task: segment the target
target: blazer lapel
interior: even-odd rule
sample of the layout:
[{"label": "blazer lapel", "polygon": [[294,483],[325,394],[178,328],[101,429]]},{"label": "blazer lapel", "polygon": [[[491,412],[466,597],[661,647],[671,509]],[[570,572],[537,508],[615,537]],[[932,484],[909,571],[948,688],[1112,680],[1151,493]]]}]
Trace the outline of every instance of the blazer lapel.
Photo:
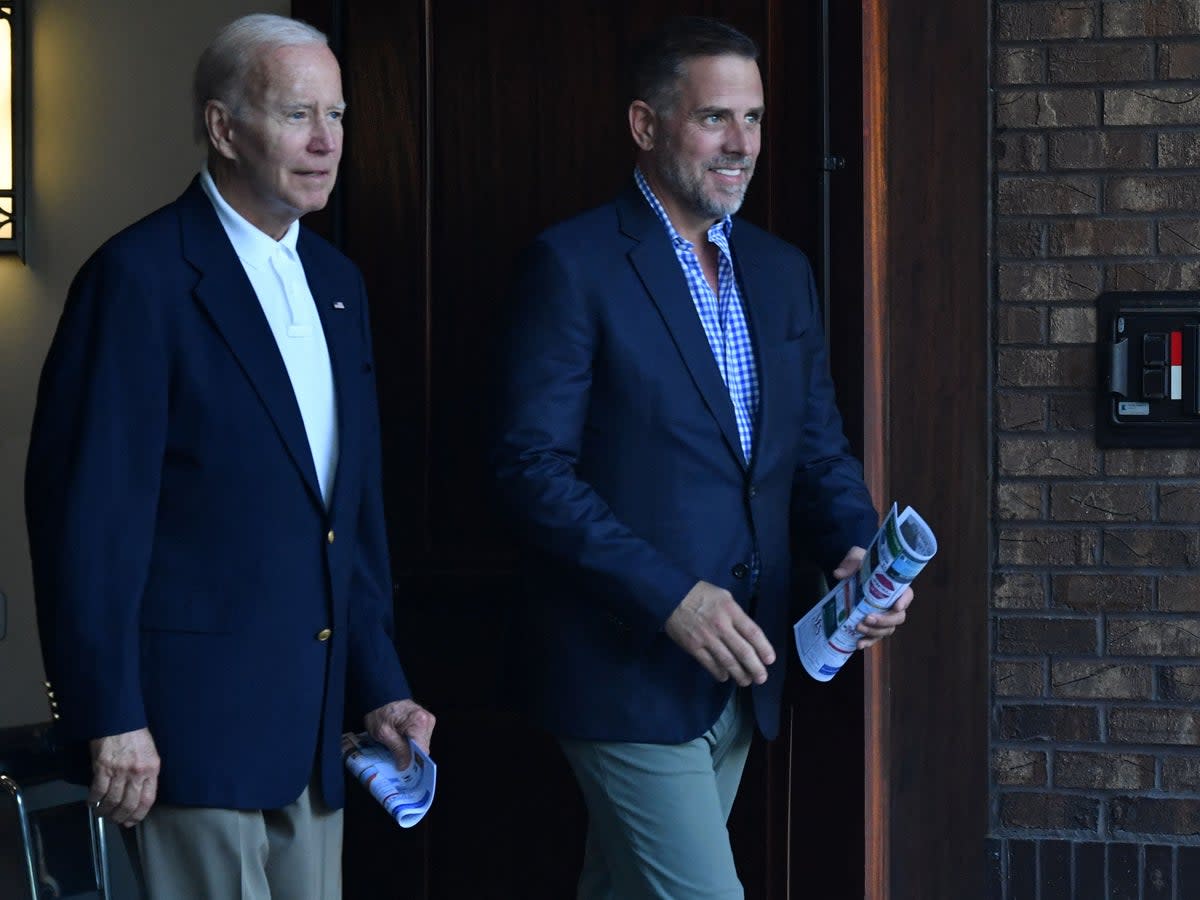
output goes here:
[{"label": "blazer lapel", "polygon": [[364,312],[356,307],[360,301],[358,291],[350,291],[344,280],[333,277],[332,267],[321,264],[315,257],[312,239],[307,230],[302,227],[297,248],[324,332],[333,374],[338,430],[339,453],[330,505],[332,510],[360,476],[354,461],[359,459],[358,449],[349,442],[361,433],[359,419],[362,411],[358,402],[359,393],[355,389],[363,380],[362,366],[366,365],[365,344],[359,330]]},{"label": "blazer lapel", "polygon": [[316,502],[324,507],[308,440],[290,379],[271,330],[249,280],[197,178],[179,200],[184,257],[201,274],[193,294],[204,308],[251,383],[272,420],[288,454]]},{"label": "blazer lapel", "polygon": [[617,206],[622,232],[639,242],[627,255],[659,311],[697,388],[718,425],[727,445],[739,464],[746,467],[732,403],[678,262],[665,230],[634,184],[618,197]]},{"label": "blazer lapel", "polygon": [[770,318],[772,308],[767,300],[779,291],[772,280],[771,268],[759,257],[756,243],[739,239],[739,230],[736,220],[731,235],[731,248],[758,375],[759,401],[754,430],[752,467],[762,455],[766,438],[769,434],[770,390],[773,381],[770,362],[772,356],[768,351],[771,344],[769,335],[776,333]]}]

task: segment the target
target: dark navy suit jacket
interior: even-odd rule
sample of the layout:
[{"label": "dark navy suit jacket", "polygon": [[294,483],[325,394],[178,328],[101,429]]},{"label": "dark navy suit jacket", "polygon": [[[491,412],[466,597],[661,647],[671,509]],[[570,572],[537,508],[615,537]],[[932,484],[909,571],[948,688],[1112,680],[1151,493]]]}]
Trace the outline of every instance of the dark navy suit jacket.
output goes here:
[{"label": "dark navy suit jacket", "polygon": [[[818,305],[809,264],[798,250],[744,221],[736,221],[730,237],[758,365],[761,395],[750,466],[742,455],[732,406],[666,231],[632,183],[619,199],[543,232],[519,263],[512,328],[506,340],[499,432],[492,456],[498,485],[530,548],[526,645],[513,650],[533,664],[526,685],[536,717],[556,735],[588,739],[676,743],[698,737],[716,720],[734,685],[718,683],[662,631],[665,620],[699,579],[727,588],[762,628],[778,653],[767,682],[753,691],[758,726],[768,738],[776,735],[792,617],[790,544],[794,537],[829,571],[854,544],[866,546],[878,519],[842,431],[831,382]],[[756,549],[761,572],[755,586],[751,572]]]},{"label": "dark navy suit jacket", "polygon": [[196,180],[179,199],[110,239],[82,268],[72,287],[42,375],[27,469],[26,509],[45,662],[66,738],[80,741],[149,726],[162,760],[160,802],[230,808],[277,808],[295,800],[317,771],[326,802],[339,807],[344,798],[339,743],[347,692],[360,712],[410,695],[392,643],[390,578],[381,497],[379,430],[365,291],[358,269],[333,247],[303,228],[297,247],[324,327],[335,381],[340,452],[330,509],[322,502],[308,440],[287,372],[258,300],[209,200]]}]

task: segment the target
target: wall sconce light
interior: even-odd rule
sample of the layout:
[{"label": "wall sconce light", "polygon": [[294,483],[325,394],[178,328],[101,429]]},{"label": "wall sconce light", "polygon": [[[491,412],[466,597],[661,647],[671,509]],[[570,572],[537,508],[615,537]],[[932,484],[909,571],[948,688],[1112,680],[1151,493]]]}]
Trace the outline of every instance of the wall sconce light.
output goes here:
[{"label": "wall sconce light", "polygon": [[25,54],[25,16],[28,0],[0,0],[0,253],[14,253],[23,258],[25,231],[25,163],[24,120],[26,111]]}]

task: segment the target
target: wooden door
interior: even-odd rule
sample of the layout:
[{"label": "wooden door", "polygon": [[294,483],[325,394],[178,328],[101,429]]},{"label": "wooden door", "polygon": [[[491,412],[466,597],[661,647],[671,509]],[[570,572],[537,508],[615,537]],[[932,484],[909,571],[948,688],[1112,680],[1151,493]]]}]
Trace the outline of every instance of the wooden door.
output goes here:
[{"label": "wooden door", "polygon": [[[585,820],[581,798],[556,747],[513,715],[508,662],[526,651],[508,613],[518,600],[516,558],[489,501],[481,432],[497,316],[513,257],[541,228],[610,198],[631,175],[633,156],[626,126],[622,64],[632,40],[669,15],[684,12],[719,16],[749,33],[762,45],[768,107],[765,147],[744,215],[807,249],[825,280],[840,287],[833,333],[857,360],[862,327],[859,23],[856,10],[840,10],[834,23],[845,44],[832,66],[847,107],[833,119],[828,140],[822,114],[823,4],[782,0],[562,2],[558,0],[405,0],[389,2],[297,0],[294,13],[329,31],[342,59],[349,107],[347,146],[335,208],[310,222],[336,238],[364,271],[371,299],[384,431],[385,474],[400,650],[418,697],[439,716],[434,749],[442,777],[432,815],[411,833],[401,833],[358,792],[352,790],[346,837],[346,897],[569,898],[580,866]],[[863,896],[862,669],[858,660],[826,688],[794,676],[780,740],[754,748],[730,824],[740,873],[751,898],[801,897],[800,883],[822,869],[834,876],[819,894],[828,900]],[[843,364],[838,371],[852,434],[861,438],[861,369]],[[830,150],[847,161],[832,186],[840,211],[829,223],[821,213]]]}]

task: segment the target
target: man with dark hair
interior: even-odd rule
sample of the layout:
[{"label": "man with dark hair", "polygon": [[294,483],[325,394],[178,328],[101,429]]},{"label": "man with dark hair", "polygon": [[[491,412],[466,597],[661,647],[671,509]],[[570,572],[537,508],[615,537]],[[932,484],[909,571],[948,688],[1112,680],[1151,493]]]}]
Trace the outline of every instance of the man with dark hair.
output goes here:
[{"label": "man with dark hair", "polygon": [[[837,415],[810,266],[799,250],[732,216],[740,207],[759,153],[764,100],[755,44],[735,29],[707,18],[673,19],[641,45],[632,69],[635,92],[627,116],[638,159],[632,182],[615,201],[551,228],[538,238],[518,266],[494,461],[499,488],[537,561],[528,567],[532,705],[541,723],[558,736],[590,810],[587,851],[579,892],[581,898],[741,898],[726,826],[755,724],[768,739],[776,734],[792,610],[790,542],[794,539],[836,578],[855,572],[878,519]],[[866,619],[859,646],[870,646],[903,622],[911,593],[891,612]]]},{"label": "man with dark hair", "polygon": [[41,636],[61,735],[90,749],[90,799],[102,814],[131,829],[144,887],[151,898],[339,898],[344,780],[339,742],[347,700],[404,765],[410,738],[427,748],[435,719],[414,702],[393,646],[390,578],[381,496],[379,431],[365,290],[360,272],[340,252],[298,224],[301,215],[324,207],[335,180],[342,148],[343,99],[338,65],[321,32],[289,18],[254,14],[227,25],[202,55],[195,77],[195,123],[208,148],[208,163],[180,198],[113,237],[84,265],[72,286],[42,377],[27,468],[26,504]]}]

